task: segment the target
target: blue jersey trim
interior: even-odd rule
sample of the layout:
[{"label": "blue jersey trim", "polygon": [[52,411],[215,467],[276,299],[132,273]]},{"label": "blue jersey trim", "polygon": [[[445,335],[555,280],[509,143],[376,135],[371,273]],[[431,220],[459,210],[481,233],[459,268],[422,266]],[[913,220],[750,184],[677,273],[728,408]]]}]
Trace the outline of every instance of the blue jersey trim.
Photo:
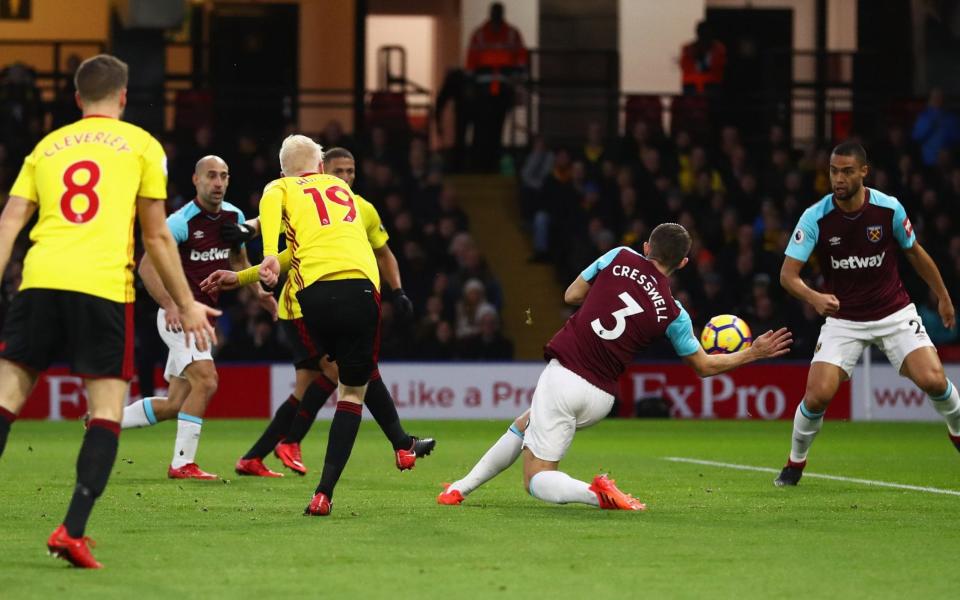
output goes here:
[{"label": "blue jersey trim", "polygon": [[643,256],[627,246],[620,246],[609,251],[595,261],[581,272],[580,276],[588,282],[592,281],[600,271],[609,266],[621,250],[626,250],[639,256]]},{"label": "blue jersey trim", "polygon": [[189,234],[188,222],[201,212],[195,202],[192,201],[167,217],[167,224],[177,244],[187,241]]},{"label": "blue jersey trim", "polygon": [[819,201],[806,209],[802,215],[785,251],[786,256],[804,262],[808,260],[818,240],[819,234],[819,221],[834,209],[832,194],[825,196]]},{"label": "blue jersey trim", "polygon": [[902,249],[909,249],[914,245],[916,238],[912,228],[908,234],[905,225],[908,221],[907,215],[905,209],[898,199],[868,187],[870,203],[885,208],[893,210],[894,214],[892,224],[892,228],[894,236]]},{"label": "blue jersey trim", "polygon": [[677,355],[681,357],[689,356],[697,353],[700,349],[700,345],[693,333],[692,321],[689,315],[679,302],[675,301],[678,307],[680,307],[680,313],[666,329],[666,336],[670,341]]}]

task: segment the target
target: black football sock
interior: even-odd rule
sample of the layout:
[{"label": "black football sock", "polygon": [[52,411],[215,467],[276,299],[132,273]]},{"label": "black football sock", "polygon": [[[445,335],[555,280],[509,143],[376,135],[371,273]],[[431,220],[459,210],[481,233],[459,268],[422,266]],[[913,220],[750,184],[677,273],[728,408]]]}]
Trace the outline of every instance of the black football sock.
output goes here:
[{"label": "black football sock", "polygon": [[16,415],[4,408],[0,407],[0,456],[2,456],[12,423],[16,420]]},{"label": "black football sock", "polygon": [[380,377],[379,372],[375,372],[373,377],[368,386],[364,400],[364,403],[396,451],[402,449],[406,450],[411,449],[414,440],[404,429],[401,423],[393,400],[386,386]]},{"label": "black football sock", "polygon": [[295,396],[291,395],[276,411],[272,419],[260,437],[242,458],[246,460],[256,458],[263,459],[271,452],[289,428],[299,403]]},{"label": "black football sock", "polygon": [[316,489],[316,493],[324,493],[332,500],[334,489],[350,456],[361,421],[362,405],[349,402],[339,401],[330,429],[324,465],[319,483]]},{"label": "black football sock", "polygon": [[115,422],[102,419],[92,419],[89,424],[78,456],[76,469],[77,475],[75,490],[63,523],[70,537],[77,538],[83,537],[86,525],[95,503],[106,487],[117,453],[120,424]]},{"label": "black football sock", "polygon": [[310,430],[316,418],[318,412],[336,389],[336,384],[321,374],[307,389],[285,437],[285,443],[300,443]]}]

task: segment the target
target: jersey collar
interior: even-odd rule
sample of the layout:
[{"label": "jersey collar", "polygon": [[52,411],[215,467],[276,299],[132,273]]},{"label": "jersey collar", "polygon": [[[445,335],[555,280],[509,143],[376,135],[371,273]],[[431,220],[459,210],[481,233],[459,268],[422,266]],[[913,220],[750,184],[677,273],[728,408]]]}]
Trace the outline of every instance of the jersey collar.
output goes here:
[{"label": "jersey collar", "polygon": [[855,211],[849,212],[843,210],[837,202],[835,197],[831,195],[831,200],[835,209],[847,219],[855,219],[859,217],[870,203],[870,195],[871,191],[869,187],[864,186],[865,193],[863,205]]},{"label": "jersey collar", "polygon": [[196,197],[192,201],[202,214],[210,218],[218,218],[223,212],[221,203],[221,210],[217,212],[212,212],[205,209]]},{"label": "jersey collar", "polygon": [[108,116],[109,115],[95,114],[87,114],[89,115],[85,115],[81,118],[85,119],[94,118],[100,118],[111,119],[116,120],[116,117]]}]

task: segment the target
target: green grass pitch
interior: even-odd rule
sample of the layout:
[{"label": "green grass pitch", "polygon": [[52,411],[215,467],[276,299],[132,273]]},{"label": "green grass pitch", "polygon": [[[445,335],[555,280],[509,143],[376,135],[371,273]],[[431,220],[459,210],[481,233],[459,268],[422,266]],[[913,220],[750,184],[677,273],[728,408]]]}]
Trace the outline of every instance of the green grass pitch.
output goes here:
[{"label": "green grass pitch", "polygon": [[[198,463],[226,478],[225,482],[178,482],[165,479],[175,425],[124,432],[113,476],[87,531],[99,544],[94,553],[107,567],[100,572],[82,572],[45,556],[45,538],[62,519],[73,483],[74,460],[83,431],[77,423],[16,422],[0,467],[0,598],[268,598],[637,598],[893,598],[952,597],[957,588],[960,540],[960,497],[807,478],[795,489],[775,489],[771,474],[667,462],[662,457],[678,456],[770,467],[781,466],[789,443],[790,422],[723,422],[609,421],[580,433],[562,467],[583,480],[604,469],[649,506],[647,513],[607,512],[581,506],[549,506],[525,495],[518,464],[454,508],[435,504],[440,483],[460,477],[509,424],[496,422],[408,422],[411,431],[439,439],[435,453],[410,472],[396,472],[389,446],[372,423],[365,421],[329,518],[302,517],[319,473],[273,480],[236,477],[231,466],[263,427],[261,422],[212,420],[205,423]],[[827,422],[811,454],[810,472],[960,490],[960,459],[940,424],[872,424]],[[319,423],[304,444],[305,463],[317,470],[324,452],[327,423]]]}]

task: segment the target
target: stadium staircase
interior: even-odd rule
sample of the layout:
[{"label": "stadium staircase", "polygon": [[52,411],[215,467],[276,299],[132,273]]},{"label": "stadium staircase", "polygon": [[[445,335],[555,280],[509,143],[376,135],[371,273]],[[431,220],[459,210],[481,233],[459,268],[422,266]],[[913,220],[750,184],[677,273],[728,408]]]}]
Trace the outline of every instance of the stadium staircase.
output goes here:
[{"label": "stadium staircase", "polygon": [[[564,322],[565,308],[562,298],[563,289],[556,280],[554,269],[551,265],[528,263],[527,259],[532,253],[531,237],[522,229],[517,186],[515,178],[495,175],[456,175],[446,179],[455,189],[462,208],[469,216],[471,232],[503,288],[504,303],[502,317],[504,334],[515,343],[515,357],[519,360],[542,360],[542,347]],[[529,308],[531,317],[528,325],[527,312]]]}]

